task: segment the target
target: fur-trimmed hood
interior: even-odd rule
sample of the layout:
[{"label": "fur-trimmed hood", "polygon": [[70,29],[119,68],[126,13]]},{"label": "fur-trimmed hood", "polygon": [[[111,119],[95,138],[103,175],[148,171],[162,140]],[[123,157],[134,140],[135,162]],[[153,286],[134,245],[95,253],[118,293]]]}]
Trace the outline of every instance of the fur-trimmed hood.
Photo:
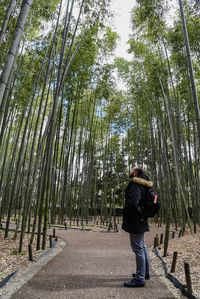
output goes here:
[{"label": "fur-trimmed hood", "polygon": [[151,181],[149,181],[143,178],[138,177],[134,177],[133,179],[133,183],[134,182],[147,187],[153,187],[153,182]]}]

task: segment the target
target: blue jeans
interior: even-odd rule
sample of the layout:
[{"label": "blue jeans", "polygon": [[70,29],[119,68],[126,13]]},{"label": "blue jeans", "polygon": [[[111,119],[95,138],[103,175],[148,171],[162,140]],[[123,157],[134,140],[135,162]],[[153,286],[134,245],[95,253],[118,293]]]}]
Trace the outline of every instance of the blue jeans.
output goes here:
[{"label": "blue jeans", "polygon": [[136,256],[136,275],[135,279],[144,282],[145,280],[145,275],[150,275],[149,258],[148,251],[144,241],[144,233],[140,233],[136,234],[134,233],[130,233],[130,237],[131,245],[132,249]]}]

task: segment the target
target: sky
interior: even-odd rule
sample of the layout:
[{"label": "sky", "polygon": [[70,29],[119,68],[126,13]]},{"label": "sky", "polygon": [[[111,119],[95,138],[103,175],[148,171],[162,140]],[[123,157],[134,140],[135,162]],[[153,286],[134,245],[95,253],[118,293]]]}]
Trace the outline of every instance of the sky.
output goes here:
[{"label": "sky", "polygon": [[[120,40],[118,40],[118,45],[116,51],[116,56],[119,57],[123,57],[128,60],[132,59],[131,58],[131,55],[127,53],[128,47],[127,41],[129,40],[129,36],[127,36],[131,33],[131,29],[130,26],[131,22],[130,13],[134,5],[135,3],[136,5],[136,0],[111,0],[110,8],[114,15],[112,21],[110,19],[108,26],[110,26],[113,30],[117,32],[120,37]],[[74,7],[75,15],[79,13],[79,8]],[[66,6],[67,2],[68,1],[64,0],[62,5]],[[65,10],[66,9],[62,9],[64,15]]]},{"label": "sky", "polygon": [[[118,41],[118,45],[116,51],[116,56],[124,57],[125,59],[130,60],[131,60],[131,55],[127,53],[128,47],[127,41],[129,40],[129,34],[131,34],[131,22],[130,13],[132,9],[136,4],[136,0],[111,0],[111,10],[113,11],[114,17],[111,28],[112,27],[120,36],[120,41]],[[168,25],[172,26],[173,24],[173,20],[175,16],[176,9],[178,8],[178,1],[171,1],[170,4],[170,10],[166,18]]]},{"label": "sky", "polygon": [[133,7],[136,2],[135,0],[112,0],[111,3],[111,8],[113,12],[114,16],[113,22],[112,23],[112,27],[120,36],[120,40],[118,41],[118,45],[116,51],[116,55],[122,57],[123,57],[128,60],[132,59],[130,57],[131,55],[127,53],[128,47],[128,46],[127,42],[129,38],[129,34],[131,33],[131,22],[130,13]]}]

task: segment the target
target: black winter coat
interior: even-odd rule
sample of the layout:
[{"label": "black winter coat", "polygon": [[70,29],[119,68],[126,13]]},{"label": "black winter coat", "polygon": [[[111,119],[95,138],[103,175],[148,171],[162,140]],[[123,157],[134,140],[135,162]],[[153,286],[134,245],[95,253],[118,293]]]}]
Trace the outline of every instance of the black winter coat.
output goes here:
[{"label": "black winter coat", "polygon": [[148,179],[148,177],[144,174],[139,177],[134,177],[129,183],[125,191],[125,203],[123,211],[123,220],[122,229],[129,233],[142,233],[148,231],[149,231],[148,219],[146,217],[142,217],[141,213],[138,210],[138,206],[139,202],[145,200],[145,195],[147,187],[152,187],[153,183]]}]

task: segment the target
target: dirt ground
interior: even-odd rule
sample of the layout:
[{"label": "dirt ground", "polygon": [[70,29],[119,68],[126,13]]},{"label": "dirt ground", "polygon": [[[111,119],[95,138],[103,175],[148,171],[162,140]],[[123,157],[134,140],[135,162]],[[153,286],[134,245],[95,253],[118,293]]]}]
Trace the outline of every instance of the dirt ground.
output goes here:
[{"label": "dirt ground", "polygon": [[[8,237],[7,239],[4,239],[4,232],[2,229],[0,232],[0,281],[3,281],[2,280],[13,272],[22,269],[30,264],[28,250],[29,239],[30,237],[29,235],[25,235],[24,240],[24,244],[22,253],[18,253],[19,241],[19,235],[16,240],[13,239],[14,235],[14,232],[9,232]],[[35,247],[36,242],[34,242],[33,247],[33,258],[35,259],[42,254],[43,250],[36,250]]]},{"label": "dirt ground", "polygon": [[[179,231],[172,230],[175,232],[175,238],[170,240],[168,249],[167,253],[167,257],[163,257],[163,251],[164,253],[163,245],[158,247],[160,248],[158,250],[160,255],[164,260],[167,265],[168,272],[170,274],[174,250],[177,252],[177,260],[176,265],[175,272],[171,274],[176,278],[184,285],[186,285],[185,273],[184,268],[184,262],[188,262],[190,266],[191,280],[192,284],[193,294],[196,298],[200,298],[200,230],[199,228],[196,234],[191,234],[189,230],[186,231],[185,235],[178,238]],[[151,256],[153,267],[158,275],[163,275],[163,269],[160,261],[152,252]],[[168,280],[166,280],[167,284],[171,286],[171,282]],[[172,231],[171,236],[172,238]]]},{"label": "dirt ground", "polygon": [[[124,281],[130,280],[130,273],[134,271],[134,261],[133,254],[130,249],[129,239],[127,234],[121,231],[118,233],[112,232],[107,234],[104,229],[96,227],[88,228],[92,231],[66,230],[56,230],[56,234],[63,239],[66,243],[64,250],[44,267],[11,298],[32,298],[101,298],[129,298],[131,290],[122,287]],[[183,264],[186,259],[191,265],[193,293],[199,299],[199,276],[200,234],[195,235],[187,234],[184,237],[178,238],[178,231],[174,239],[170,241],[167,258],[165,258],[168,268],[168,272],[170,272],[171,263],[173,251],[178,251],[178,258],[176,271],[173,275],[185,285],[183,268]],[[146,241],[149,248],[152,272],[151,280],[146,283],[145,290],[137,292],[137,298],[150,298],[151,291],[151,298],[184,298],[177,289],[175,289],[170,281],[164,277],[164,272],[159,259],[151,252],[154,237],[156,233],[160,234],[164,229],[151,225],[151,233],[146,233]],[[21,254],[16,253],[18,245],[18,241],[13,242],[11,233],[8,241],[3,240],[3,234],[1,231],[0,254],[0,269],[2,278],[6,276],[17,269],[21,272],[32,264],[28,261],[28,249]],[[34,252],[34,258],[41,254],[41,252]],[[163,247],[159,250],[161,257],[163,252]],[[12,285],[12,279],[9,284]],[[35,297],[32,296],[34,291]],[[28,239],[24,241],[28,243]],[[63,260],[66,265],[63,265]]]}]

